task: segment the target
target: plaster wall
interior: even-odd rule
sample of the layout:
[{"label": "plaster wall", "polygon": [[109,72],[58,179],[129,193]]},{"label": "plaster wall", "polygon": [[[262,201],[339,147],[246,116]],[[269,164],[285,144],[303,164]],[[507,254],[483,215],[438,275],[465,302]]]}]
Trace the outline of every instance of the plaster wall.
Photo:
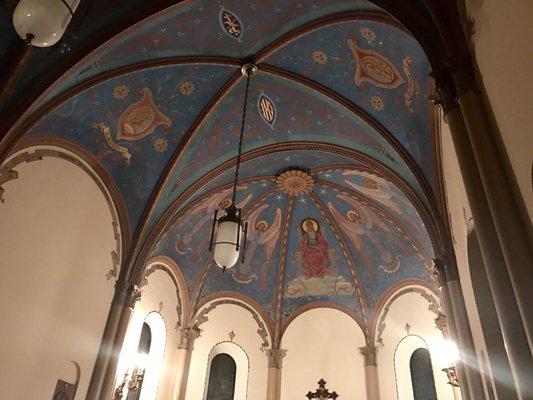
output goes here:
[{"label": "plaster wall", "polygon": [[78,166],[58,158],[45,158],[40,161],[21,164],[14,168],[19,172],[19,178],[3,184],[5,202],[0,204],[0,269],[2,276],[0,283],[1,324],[0,333],[0,376],[1,398],[13,400],[51,398],[58,378],[74,383],[76,376],[73,360],[80,365],[81,375],[76,398],[84,398],[98,350],[114,290],[113,280],[106,281],[105,275],[112,265],[111,253],[115,248],[111,212],[102,193],[93,180]]},{"label": "plaster wall", "polygon": [[239,363],[239,358],[235,359],[237,366],[237,374],[241,376],[240,381],[246,381],[241,375],[247,373],[247,386],[236,388],[238,392],[239,399],[260,400],[266,398],[268,366],[267,356],[261,350],[262,340],[257,332],[258,326],[250,313],[241,307],[231,304],[221,304],[207,314],[208,321],[200,325],[202,331],[200,337],[195,340],[192,352],[185,400],[196,400],[204,398],[208,376],[208,368],[210,356],[214,347],[220,343],[230,341],[230,332],[234,333],[233,343],[241,348],[248,357],[249,370],[245,372],[243,363]]},{"label": "plaster wall", "polygon": [[359,348],[365,346],[364,334],[358,324],[349,316],[337,310],[328,308],[317,308],[305,312],[292,321],[286,330],[282,339],[281,348],[288,350],[283,362],[281,377],[281,400],[288,400],[304,398],[309,391],[314,392],[318,386],[317,382],[322,378],[327,382],[326,387],[331,391],[335,390],[339,394],[339,398],[362,400],[366,398],[366,393],[363,356],[359,352]]},{"label": "plaster wall", "polygon": [[532,163],[533,157],[533,121],[530,116],[533,81],[530,74],[533,69],[533,60],[531,46],[533,39],[533,3],[529,0],[466,0],[468,14],[474,21],[475,30],[471,39],[476,61],[487,97],[490,103],[511,165],[513,169],[530,218],[533,219]]},{"label": "plaster wall", "polygon": [[[178,315],[176,309],[178,305],[178,297],[174,283],[168,273],[159,269],[148,276],[146,285],[142,287],[141,300],[136,304],[123,347],[117,371],[118,384],[127,370],[133,368],[135,362],[134,357],[136,353],[141,333],[142,326],[145,321],[149,324],[152,332],[152,342],[146,367],[146,377],[141,394],[141,400],[163,400],[170,399],[175,382],[175,365],[177,361],[178,333]],[[163,324],[151,324],[150,320],[154,313],[160,315]],[[157,337],[161,337],[165,340],[153,340]]]},{"label": "plaster wall", "polygon": [[430,344],[442,339],[442,332],[436,328],[434,320],[437,316],[428,309],[430,303],[419,293],[406,293],[397,298],[390,306],[384,321],[386,325],[381,336],[382,341],[379,347],[377,358],[380,387],[380,400],[414,400],[409,366],[411,356],[413,351],[420,347],[427,348],[431,353],[433,372],[437,394],[439,400],[454,400],[452,387],[447,384],[446,376],[442,371]]}]

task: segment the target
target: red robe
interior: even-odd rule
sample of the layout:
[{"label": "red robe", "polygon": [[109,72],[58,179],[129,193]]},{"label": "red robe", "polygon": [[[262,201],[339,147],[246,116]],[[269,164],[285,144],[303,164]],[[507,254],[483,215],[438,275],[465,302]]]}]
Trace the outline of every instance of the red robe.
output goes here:
[{"label": "red robe", "polygon": [[327,251],[327,243],[320,233],[316,232],[316,239],[318,243],[315,247],[308,244],[309,239],[308,235],[305,235],[300,245],[300,248],[303,253],[302,260],[304,273],[306,277],[323,277],[327,274],[329,266],[329,261]]}]

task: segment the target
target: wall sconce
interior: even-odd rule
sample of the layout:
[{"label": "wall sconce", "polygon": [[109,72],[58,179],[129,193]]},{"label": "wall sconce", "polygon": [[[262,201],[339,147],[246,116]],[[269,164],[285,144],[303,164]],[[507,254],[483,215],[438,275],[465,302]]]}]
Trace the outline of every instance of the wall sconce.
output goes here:
[{"label": "wall sconce", "polygon": [[142,383],[145,375],[147,358],[147,354],[143,353],[138,353],[136,359],[136,365],[133,369],[131,373],[128,369],[124,375],[123,380],[119,386],[117,386],[114,392],[113,400],[120,400],[123,398],[125,389],[127,386],[128,393],[140,391],[142,387]]},{"label": "wall sconce", "polygon": [[442,371],[446,373],[448,380],[448,384],[449,384],[454,387],[459,387],[460,385],[459,384],[456,367],[454,366],[449,366],[451,367],[443,368]]}]

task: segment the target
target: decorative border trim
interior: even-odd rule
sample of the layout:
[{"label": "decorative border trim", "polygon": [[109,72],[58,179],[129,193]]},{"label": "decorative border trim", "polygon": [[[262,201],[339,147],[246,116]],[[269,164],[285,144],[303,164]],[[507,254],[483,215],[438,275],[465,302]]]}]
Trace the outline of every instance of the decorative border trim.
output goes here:
[{"label": "decorative border trim", "polygon": [[251,299],[246,296],[233,292],[221,292],[214,296],[205,299],[198,305],[198,310],[191,319],[190,326],[199,331],[201,325],[208,321],[207,314],[219,306],[226,304],[230,304],[238,306],[249,312],[258,326],[257,332],[262,341],[261,348],[263,350],[270,348],[270,343],[272,339],[272,328],[261,306]]},{"label": "decorative border trim", "polygon": [[406,294],[411,293],[419,293],[429,304],[428,310],[434,313],[438,318],[440,315],[440,305],[437,297],[434,291],[419,282],[415,283],[411,282],[403,285],[401,288],[396,287],[394,291],[390,292],[384,301],[380,300],[380,307],[375,309],[374,320],[371,332],[376,343],[381,343],[381,337],[386,325],[385,320],[391,306],[397,299]]},{"label": "decorative border trim", "polygon": [[160,256],[151,260],[143,273],[143,278],[138,286],[141,289],[148,284],[148,277],[153,273],[159,270],[168,274],[172,280],[176,288],[176,292],[178,304],[176,308],[177,314],[177,324],[175,328],[177,330],[183,326],[183,322],[189,318],[189,304],[188,293],[185,279],[179,267],[171,258],[164,256]]}]

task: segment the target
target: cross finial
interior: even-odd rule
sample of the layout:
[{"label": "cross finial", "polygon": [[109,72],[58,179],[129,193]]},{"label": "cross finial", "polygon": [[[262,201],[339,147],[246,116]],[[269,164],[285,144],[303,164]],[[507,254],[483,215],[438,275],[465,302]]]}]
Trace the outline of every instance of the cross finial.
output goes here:
[{"label": "cross finial", "polygon": [[310,390],[306,396],[309,399],[325,400],[328,399],[337,399],[338,395],[335,391],[334,391],[330,393],[328,389],[325,388],[326,382],[325,380],[321,378],[318,382],[319,387],[313,394]]}]

